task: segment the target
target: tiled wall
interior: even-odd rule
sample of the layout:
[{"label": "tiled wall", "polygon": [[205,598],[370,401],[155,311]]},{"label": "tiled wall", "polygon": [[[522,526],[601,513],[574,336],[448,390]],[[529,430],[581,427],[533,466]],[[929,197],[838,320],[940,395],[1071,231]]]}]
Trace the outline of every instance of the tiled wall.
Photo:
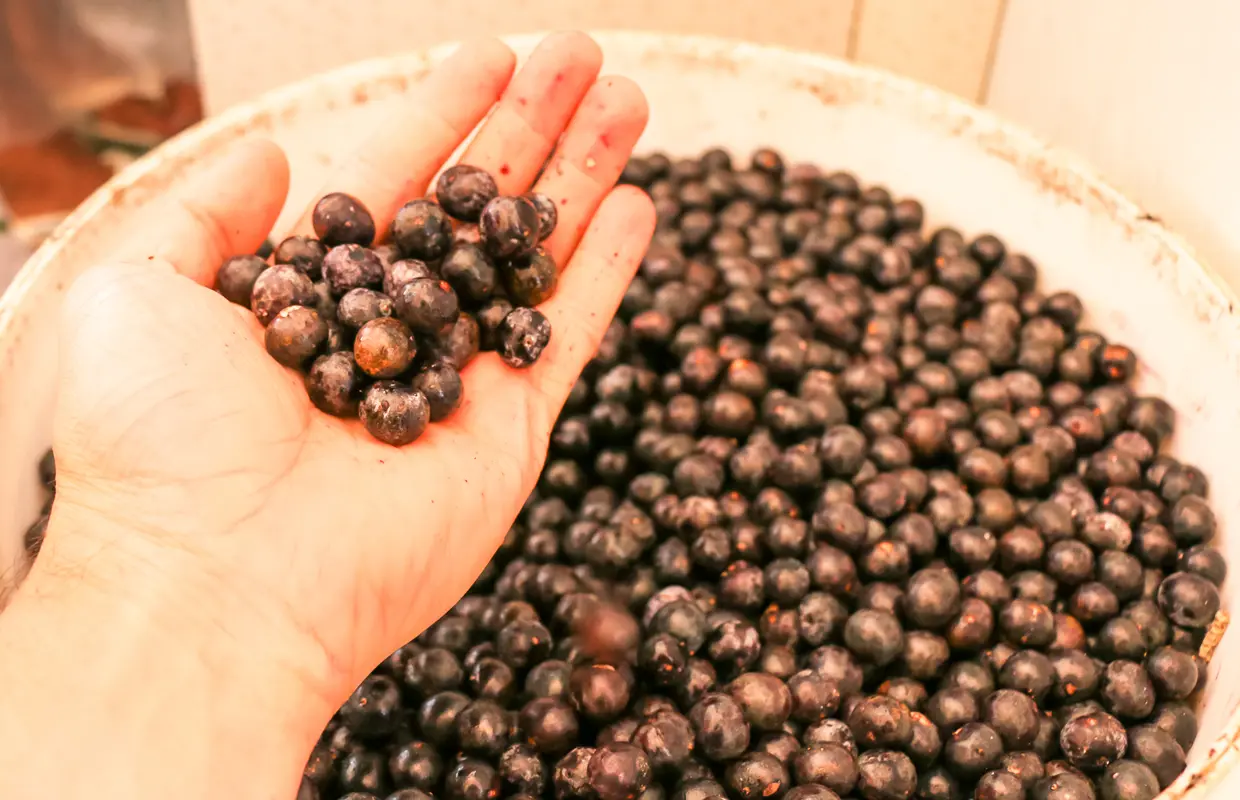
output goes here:
[{"label": "tiled wall", "polygon": [[1009,0],[989,87],[988,104],[1003,115],[1038,133],[1043,139],[1080,154],[1123,191],[1186,238],[1203,260],[1240,290],[1240,88],[1240,3],[1230,0]]},{"label": "tiled wall", "polygon": [[207,109],[212,112],[300,77],[349,62],[471,36],[572,28],[621,28],[718,35],[823,52],[886,68],[987,104],[1058,145],[1077,151],[1150,211],[1184,234],[1206,261],[1240,284],[1240,172],[1240,47],[1235,46],[1235,31],[1240,29],[1240,3],[1230,0],[727,0],[251,0],[189,0]]},{"label": "tiled wall", "polygon": [[473,36],[574,28],[638,29],[723,36],[847,56],[886,67],[980,100],[994,36],[1005,0],[726,0],[415,0],[189,0],[208,110],[219,109],[305,75],[356,60]]}]

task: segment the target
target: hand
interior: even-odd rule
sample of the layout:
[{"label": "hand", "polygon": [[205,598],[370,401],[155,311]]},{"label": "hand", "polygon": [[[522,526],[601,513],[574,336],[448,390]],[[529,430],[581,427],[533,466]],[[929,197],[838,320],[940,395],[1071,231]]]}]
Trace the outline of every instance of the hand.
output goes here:
[{"label": "hand", "polygon": [[[230,304],[210,289],[222,258],[258,247],[283,204],[289,174],[282,152],[268,142],[248,142],[136,228],[118,261],[85,274],[72,288],[64,313],[60,394],[54,429],[58,493],[43,551],[5,619],[50,606],[76,608],[74,597],[89,593],[91,609],[116,609],[110,622],[139,629],[134,647],[200,655],[171,661],[196,674],[196,661],[211,664],[200,690],[247,694],[240,721],[195,703],[206,723],[245,727],[246,757],[271,744],[251,729],[268,725],[299,741],[302,759],[323,723],[373,666],[440,616],[466,591],[503,538],[539,475],[552,425],[576,378],[596,348],[652,235],[655,214],[646,195],[614,184],[646,122],[646,103],[638,87],[623,78],[598,78],[602,53],[584,34],[549,36],[510,82],[515,57],[498,41],[467,45],[438,69],[322,191],[343,190],[363,200],[382,229],[402,202],[423,194],[448,157],[495,105],[460,161],[489,169],[504,194],[527,190],[554,149],[536,188],[557,201],[560,222],[547,247],[563,269],[557,294],[541,308],[554,325],[551,342],[540,361],[526,371],[507,368],[494,353],[482,353],[463,372],[466,400],[456,413],[401,450],[372,440],[356,421],[328,417],[310,405],[300,376],[277,365],[264,351],[261,328],[249,311]],[[178,797],[191,785],[204,796],[261,796],[251,784],[206,774],[178,776]],[[161,789],[166,767],[136,752],[115,769],[134,789]],[[295,758],[264,788],[291,798],[300,767]]]}]

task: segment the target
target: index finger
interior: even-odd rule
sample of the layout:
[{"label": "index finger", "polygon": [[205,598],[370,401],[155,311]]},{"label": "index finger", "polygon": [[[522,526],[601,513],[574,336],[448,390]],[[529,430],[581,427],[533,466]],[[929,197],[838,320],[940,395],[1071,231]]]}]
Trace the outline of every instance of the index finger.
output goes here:
[{"label": "index finger", "polygon": [[244,140],[229,147],[223,156],[213,161],[185,185],[139,215],[129,227],[115,256],[116,260],[137,263],[153,260],[162,260],[173,264],[180,273],[206,286],[211,286],[221,263],[228,257],[254,252],[268,234],[284,203],[289,183],[289,167],[283,151],[271,141],[257,138]]}]

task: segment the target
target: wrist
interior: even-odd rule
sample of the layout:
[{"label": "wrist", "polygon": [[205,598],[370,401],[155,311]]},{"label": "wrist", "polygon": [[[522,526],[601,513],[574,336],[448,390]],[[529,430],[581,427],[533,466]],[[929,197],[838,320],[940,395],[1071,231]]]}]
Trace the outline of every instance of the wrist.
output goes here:
[{"label": "wrist", "polygon": [[[89,537],[58,535],[61,520],[54,517],[46,549],[0,619],[0,689],[6,696],[0,728],[0,796],[109,797],[114,796],[265,797],[294,796],[305,757],[338,703],[314,652],[271,626],[242,590],[212,580],[188,558],[134,550],[146,537],[129,532],[124,547],[109,539],[107,524],[96,522]],[[70,752],[70,770],[61,766]]]}]

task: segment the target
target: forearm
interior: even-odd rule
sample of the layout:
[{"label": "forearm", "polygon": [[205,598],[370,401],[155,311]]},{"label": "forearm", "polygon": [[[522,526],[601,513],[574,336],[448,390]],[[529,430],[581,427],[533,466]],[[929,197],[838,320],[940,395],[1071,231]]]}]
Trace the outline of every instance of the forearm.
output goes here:
[{"label": "forearm", "polygon": [[303,761],[330,710],[308,695],[298,675],[280,667],[280,659],[240,650],[252,644],[234,632],[202,630],[201,620],[177,613],[178,602],[148,583],[118,593],[113,585],[93,580],[94,572],[36,568],[0,620],[0,797],[75,800],[194,798],[281,799],[295,796]]}]

